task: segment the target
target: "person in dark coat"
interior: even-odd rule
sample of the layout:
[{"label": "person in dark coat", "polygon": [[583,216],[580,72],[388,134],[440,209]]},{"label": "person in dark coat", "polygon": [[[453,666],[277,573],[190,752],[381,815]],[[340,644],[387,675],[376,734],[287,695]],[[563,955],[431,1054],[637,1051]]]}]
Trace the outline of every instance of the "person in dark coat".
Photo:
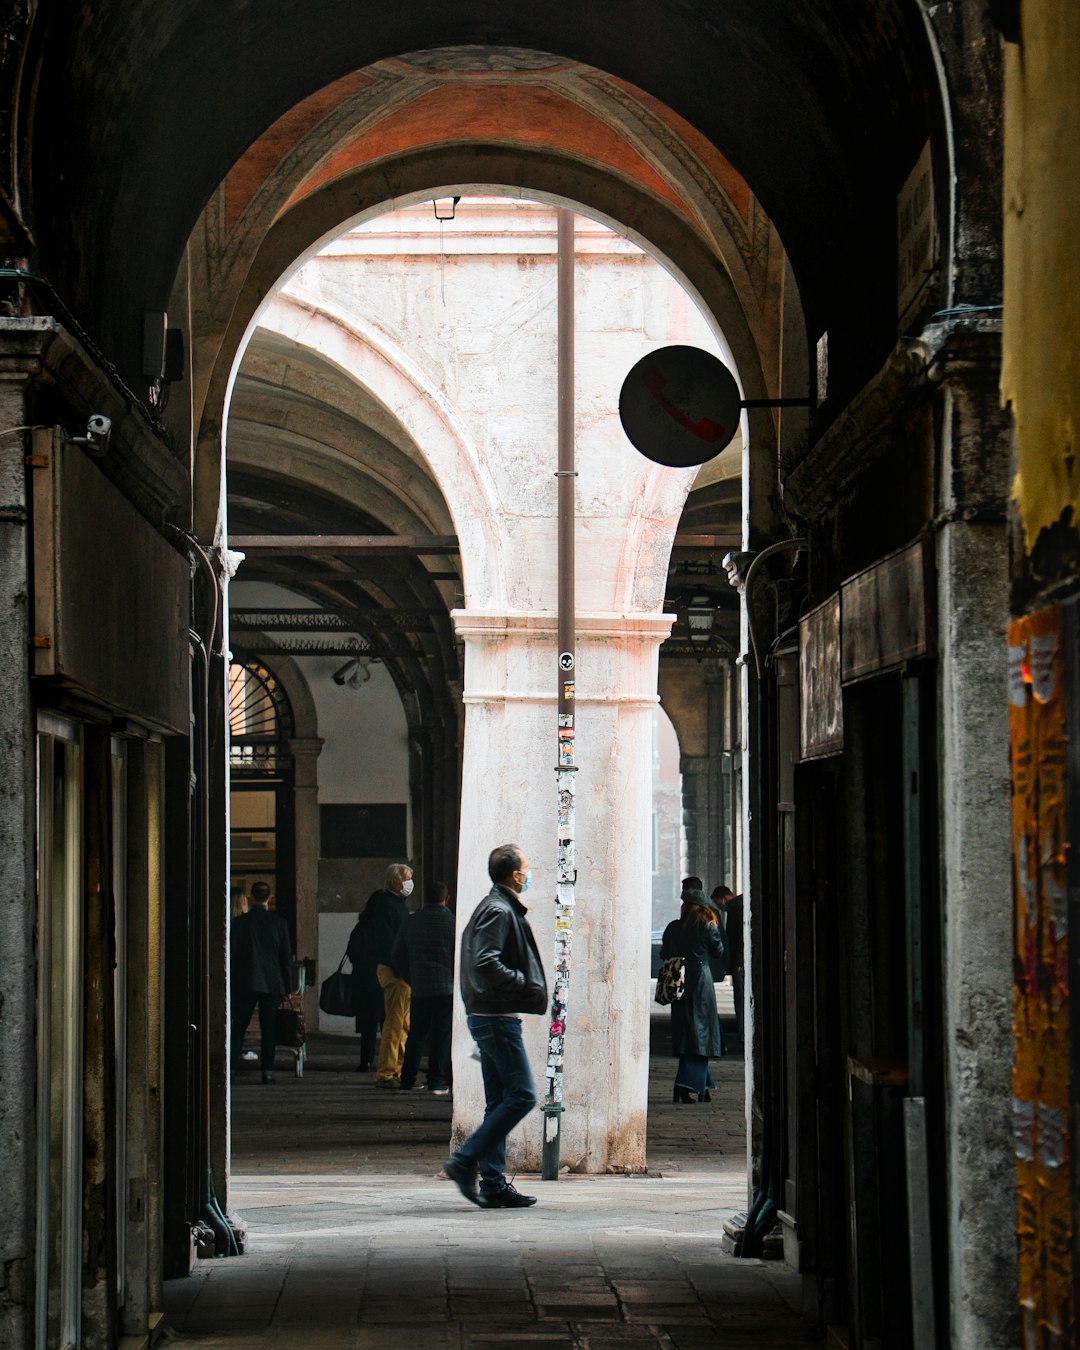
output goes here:
[{"label": "person in dark coat", "polygon": [[672,1052],[679,1057],[673,1094],[675,1103],[711,1100],[709,1089],[714,1086],[707,1061],[724,1053],[711,963],[715,961],[722,967],[726,949],[718,912],[700,889],[684,891],[680,917],[668,925],[664,933],[661,951],[663,959],[681,955],[684,962],[684,985],[682,997],[672,1005]]},{"label": "person in dark coat", "polygon": [[394,940],[409,911],[405,901],[413,889],[413,871],[407,864],[396,863],[387,867],[385,887],[371,896],[366,907],[368,936],[377,979],[384,997],[384,1011],[378,1063],[375,1076],[377,1086],[387,1088],[399,1086],[410,1022],[410,986],[394,970],[391,958]]},{"label": "person in dark coat", "polygon": [[234,1075],[238,1070],[245,1031],[256,1006],[259,1010],[262,1083],[272,1083],[276,1045],[275,1013],[281,997],[290,993],[292,978],[292,954],[288,928],[283,918],[266,910],[271,888],[266,883],[258,882],[252,886],[251,909],[233,920],[230,927],[230,975],[232,1011],[231,1070]]},{"label": "person in dark coat", "polygon": [[745,991],[744,961],[743,908],[743,896],[733,894],[729,887],[720,884],[713,891],[711,897],[714,904],[721,910],[728,955],[728,968],[732,977],[736,1024],[736,1037],[740,1051],[744,1046]]},{"label": "person in dark coat", "polygon": [[426,1045],[428,1052],[427,1086],[435,1095],[447,1095],[450,1088],[450,1058],[453,1004],[455,934],[454,917],[448,907],[448,888],[443,882],[433,881],[426,886],[423,909],[409,915],[399,930],[392,949],[391,963],[395,971],[411,988],[410,1025],[401,1075],[401,1090],[408,1091],[415,1087],[421,1056]]},{"label": "person in dark coat", "polygon": [[360,1039],[360,1062],[357,1067],[358,1072],[369,1072],[374,1062],[376,1039],[383,1020],[385,1007],[384,995],[376,974],[378,935],[374,932],[369,913],[367,908],[358,914],[358,920],[349,937],[346,953],[352,969],[355,1030]]}]

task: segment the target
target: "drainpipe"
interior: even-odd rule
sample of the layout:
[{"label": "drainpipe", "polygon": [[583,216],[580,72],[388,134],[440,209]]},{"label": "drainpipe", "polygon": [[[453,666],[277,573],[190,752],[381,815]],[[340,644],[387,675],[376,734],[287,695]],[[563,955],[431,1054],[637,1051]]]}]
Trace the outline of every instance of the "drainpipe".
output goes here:
[{"label": "drainpipe", "polygon": [[238,1243],[215,1194],[212,1166],[210,1107],[211,1099],[210,1064],[210,982],[207,967],[210,945],[209,839],[210,831],[209,781],[209,662],[207,650],[199,636],[192,629],[189,638],[198,674],[195,769],[195,809],[192,822],[197,864],[191,871],[199,910],[200,953],[199,1052],[199,1093],[203,1181],[201,1219],[214,1234],[216,1255],[239,1255]]},{"label": "drainpipe", "polygon": [[[757,833],[757,877],[763,879],[767,860],[768,836],[765,832],[769,809],[768,790],[768,762],[769,744],[766,722],[768,707],[764,680],[767,650],[763,661],[761,637],[755,622],[753,584],[766,561],[780,552],[797,550],[806,546],[805,538],[793,538],[771,545],[757,553],[746,572],[742,587],[755,671],[755,752],[756,768],[753,813],[760,823]],[[775,1122],[771,1105],[776,1069],[768,1037],[764,1033],[759,1039],[761,1050],[761,1085],[765,1108],[761,1147],[759,1187],[747,1217],[737,1252],[740,1257],[760,1257],[764,1238],[776,1223]],[[758,908],[760,941],[763,955],[758,1005],[768,1015],[775,1015],[771,982],[771,907],[764,899]],[[735,569],[747,555],[732,555]]]},{"label": "drainpipe", "polygon": [[541,1175],[544,1180],[558,1180],[560,1162],[560,1123],[563,1110],[563,1063],[575,902],[576,865],[575,854],[575,645],[575,566],[574,321],[574,213],[561,208],[557,214],[557,274],[558,316],[557,339],[558,444],[557,486],[558,492],[557,743],[557,876],[555,962],[548,1044]]}]

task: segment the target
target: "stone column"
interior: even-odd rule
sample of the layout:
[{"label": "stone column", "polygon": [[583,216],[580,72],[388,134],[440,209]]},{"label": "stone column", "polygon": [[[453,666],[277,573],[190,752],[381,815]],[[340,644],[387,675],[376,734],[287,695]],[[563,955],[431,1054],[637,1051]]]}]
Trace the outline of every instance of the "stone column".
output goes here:
[{"label": "stone column", "polygon": [[[321,738],[293,738],[287,743],[294,762],[294,813],[296,924],[296,955],[300,958],[318,956],[318,860],[319,856],[318,759],[323,743]],[[319,1023],[317,988],[311,988],[302,1000],[305,1018],[308,1027],[317,1028]]]},{"label": "stone column", "polygon": [[30,590],[25,457],[31,448],[29,435],[10,431],[33,420],[27,410],[26,383],[40,368],[42,343],[53,324],[45,319],[0,319],[0,434],[0,469],[0,622],[5,639],[0,650],[0,883],[0,1005],[3,1009],[3,1034],[0,1038],[0,1153],[0,1211],[5,1216],[0,1239],[0,1339],[17,1346],[29,1341],[34,1291],[34,1217],[31,1207],[35,1161],[35,925],[36,918],[35,855],[34,731],[27,652],[30,633]]},{"label": "stone column", "polygon": [[[679,766],[682,779],[682,816],[687,848],[686,866],[689,874],[700,874],[707,885],[711,872],[708,865],[709,845],[711,838],[708,804],[709,761],[706,755],[681,754]],[[678,896],[674,895],[671,902],[677,902]]]},{"label": "stone column", "polygon": [[[651,713],[656,701],[658,647],[671,630],[671,615],[578,614],[577,638],[578,882],[565,1062],[565,1112],[561,1126],[561,1157],[574,1171],[644,1170],[649,1034],[649,938],[651,922]],[[534,879],[525,903],[550,982],[554,953],[556,826],[556,628],[553,614],[490,614],[459,610],[454,616],[457,632],[466,644],[464,746],[457,912],[459,933],[490,885],[485,866],[492,847],[517,842],[529,857]],[[483,1112],[483,1089],[460,1003],[454,1035],[454,1138],[458,1141],[474,1128]],[[510,1138],[510,1167],[539,1170],[543,1118],[535,1111]],[[543,1093],[547,1017],[525,1017],[524,1028],[538,1093]]]},{"label": "stone column", "polygon": [[1011,826],[1006,632],[1009,572],[1005,512],[1009,464],[1007,419],[997,405],[998,337],[993,332],[956,334],[946,345],[940,367],[944,381],[942,525],[936,547],[940,689],[941,834],[944,947],[943,958],[952,1344],[965,1350],[1000,1350],[1017,1343],[1014,1167],[1011,1134],[1011,995],[1012,973]]}]

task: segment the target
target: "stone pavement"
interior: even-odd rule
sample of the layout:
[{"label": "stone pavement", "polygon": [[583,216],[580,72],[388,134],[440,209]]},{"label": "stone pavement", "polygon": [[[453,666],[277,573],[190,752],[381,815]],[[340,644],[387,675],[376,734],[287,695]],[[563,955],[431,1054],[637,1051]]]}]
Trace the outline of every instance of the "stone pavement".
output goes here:
[{"label": "stone pavement", "polygon": [[812,1326],[799,1317],[800,1281],[779,1262],[740,1261],[720,1253],[723,1221],[746,1204],[741,1057],[721,1060],[713,1105],[672,1106],[673,1061],[666,1057],[666,1013],[653,1019],[654,1050],[650,1080],[649,1176],[564,1177],[555,1183],[520,1175],[518,1188],[539,1195],[538,1205],[525,1211],[477,1211],[438,1175],[449,1137],[449,1099],[377,1089],[368,1075],[354,1074],[355,1044],[346,1038],[314,1036],[304,1079],[289,1076],[283,1052],[275,1085],[263,1087],[253,1071],[234,1090],[234,1171],[229,1206],[249,1230],[248,1252],[240,1259],[199,1261],[193,1276],[166,1285],[168,1335],[214,1350],[303,1347],[319,1350],[428,1350],[661,1347],[671,1350],[752,1346],[760,1350],[787,1350],[815,1338]]}]

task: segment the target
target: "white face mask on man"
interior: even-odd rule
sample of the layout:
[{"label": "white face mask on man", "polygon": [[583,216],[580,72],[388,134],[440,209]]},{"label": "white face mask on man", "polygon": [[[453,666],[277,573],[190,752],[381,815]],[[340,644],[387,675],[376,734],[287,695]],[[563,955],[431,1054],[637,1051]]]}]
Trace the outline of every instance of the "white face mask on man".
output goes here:
[{"label": "white face mask on man", "polygon": [[406,880],[402,884],[401,893],[405,898],[412,894],[414,886],[413,880],[411,878]]}]

